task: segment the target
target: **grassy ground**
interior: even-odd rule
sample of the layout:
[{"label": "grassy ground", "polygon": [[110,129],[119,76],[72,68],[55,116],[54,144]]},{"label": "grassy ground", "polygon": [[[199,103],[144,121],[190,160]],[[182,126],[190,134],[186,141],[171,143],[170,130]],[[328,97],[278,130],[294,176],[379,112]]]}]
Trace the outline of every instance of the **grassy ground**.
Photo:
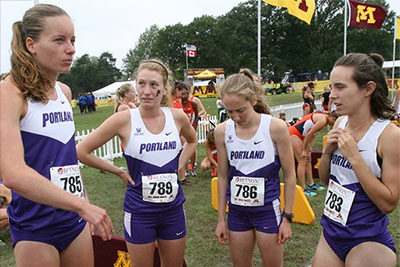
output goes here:
[{"label": "grassy ground", "polygon": [[[184,187],[186,199],[185,208],[187,215],[187,244],[185,259],[189,266],[224,267],[231,265],[228,247],[218,244],[213,234],[217,223],[217,212],[211,207],[211,172],[198,170],[198,177],[187,178],[195,185],[191,187]],[[86,187],[91,201],[107,210],[114,224],[115,235],[123,236],[123,220],[122,203],[125,191],[124,184],[116,177],[109,174],[104,174],[92,168],[84,167],[82,171]],[[310,264],[316,248],[321,230],[319,222],[322,213],[325,191],[321,191],[316,197],[308,198],[316,216],[316,220],[311,225],[293,224],[292,228],[294,235],[284,246],[284,266],[306,266]],[[74,114],[77,130],[97,127],[102,121],[113,113],[113,107],[99,108],[95,114],[78,115],[78,110],[74,110]],[[12,249],[8,228],[0,232],[0,239],[4,241],[5,246],[0,246],[0,266],[15,266]],[[270,106],[301,101],[301,96],[298,92],[294,94],[266,96]],[[400,243],[400,219],[399,207],[389,217],[391,221],[389,228],[398,248]],[[204,98],[202,101],[207,111],[212,115],[216,115],[216,109],[215,98]],[[316,138],[313,146],[313,150],[321,150],[322,144],[322,136],[327,132],[321,132]],[[198,162],[205,157],[205,150],[203,145],[198,146]],[[254,257],[254,266],[261,266],[261,259],[257,250]],[[126,166],[124,159],[116,159],[114,163],[118,166]]]}]

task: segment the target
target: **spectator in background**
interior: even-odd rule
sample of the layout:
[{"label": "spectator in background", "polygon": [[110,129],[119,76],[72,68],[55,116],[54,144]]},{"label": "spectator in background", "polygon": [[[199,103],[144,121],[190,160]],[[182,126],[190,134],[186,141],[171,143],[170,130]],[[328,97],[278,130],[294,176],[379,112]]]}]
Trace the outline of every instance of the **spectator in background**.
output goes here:
[{"label": "spectator in background", "polygon": [[217,175],[218,163],[217,151],[216,149],[214,133],[214,129],[210,129],[207,134],[206,137],[205,144],[206,152],[206,156],[201,163],[201,169],[205,171],[212,169],[212,177],[213,177]]},{"label": "spectator in background", "polygon": [[216,93],[214,82],[210,80],[206,88],[206,94],[212,93]]},{"label": "spectator in background", "polygon": [[129,83],[125,83],[120,87],[116,90],[116,98],[115,109],[115,113],[118,112],[129,109],[137,107],[137,103],[136,94],[134,87]]},{"label": "spectator in background", "polygon": [[96,108],[95,97],[93,93],[91,92],[89,92],[89,96],[91,100],[91,107],[90,105],[91,111],[96,112]]},{"label": "spectator in background", "polygon": [[[199,113],[197,104],[194,101],[190,100],[189,90],[186,84],[184,83],[180,83],[177,85],[177,89],[179,93],[181,100],[182,108],[184,112],[188,117],[191,125],[196,132],[197,132],[197,128],[199,119]],[[197,169],[197,148],[191,156],[190,156],[188,165],[187,170],[192,176],[196,176],[197,175],[195,170]]]},{"label": "spectator in background", "polygon": [[87,109],[90,114],[92,111],[92,107],[94,103],[94,97],[93,99],[88,91],[85,95],[87,103]]},{"label": "spectator in background", "polygon": [[80,93],[78,99],[79,106],[80,110],[80,114],[82,114],[86,113],[87,105],[87,100],[83,93]]},{"label": "spectator in background", "polygon": [[280,112],[279,115],[279,119],[283,120],[286,124],[287,127],[290,127],[291,126],[289,122],[286,121],[286,116],[285,112]]},{"label": "spectator in background", "polygon": [[314,101],[314,97],[315,97],[313,92],[314,88],[314,84],[313,82],[309,82],[308,84],[303,86],[302,92],[302,96],[304,101],[303,108],[303,117],[311,113],[313,113],[316,108]]},{"label": "spectator in background", "polygon": [[329,111],[329,106],[330,86],[326,86],[323,93],[318,94],[318,98],[320,98],[322,103],[323,110],[327,112]]},{"label": "spectator in background", "polygon": [[[328,125],[333,125],[337,117],[337,113],[335,112],[328,115],[323,113],[312,113],[307,115],[288,129],[289,130],[293,152],[298,164],[297,169],[297,176],[300,185],[307,196],[315,196],[317,191],[323,190],[325,188],[316,184],[315,184],[312,173],[311,154],[312,143],[316,134]],[[306,175],[307,177],[308,184],[306,187],[305,180]]]}]

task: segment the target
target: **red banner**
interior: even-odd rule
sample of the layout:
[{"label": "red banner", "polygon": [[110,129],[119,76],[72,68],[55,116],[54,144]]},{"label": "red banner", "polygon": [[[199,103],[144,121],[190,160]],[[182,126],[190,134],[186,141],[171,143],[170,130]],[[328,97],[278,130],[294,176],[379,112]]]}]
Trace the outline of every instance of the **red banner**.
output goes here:
[{"label": "red banner", "polygon": [[359,2],[352,0],[348,0],[350,8],[349,26],[357,27],[362,28],[371,28],[380,29],[382,24],[386,17],[387,13],[386,8],[381,6]]}]

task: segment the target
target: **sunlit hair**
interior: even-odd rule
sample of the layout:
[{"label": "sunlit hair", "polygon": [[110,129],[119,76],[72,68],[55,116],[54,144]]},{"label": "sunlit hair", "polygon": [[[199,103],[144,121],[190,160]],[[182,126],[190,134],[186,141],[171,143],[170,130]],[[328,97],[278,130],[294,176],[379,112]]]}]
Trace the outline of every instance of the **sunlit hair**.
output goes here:
[{"label": "sunlit hair", "polygon": [[64,10],[56,6],[47,4],[39,4],[26,11],[22,21],[18,21],[14,23],[12,28],[13,34],[11,45],[12,54],[11,55],[11,66],[10,77],[12,81],[19,89],[23,97],[46,103],[48,102],[47,91],[51,83],[45,72],[40,69],[32,55],[27,48],[25,42],[28,37],[32,38],[36,43],[39,39],[46,26],[46,18],[60,16],[69,16]]},{"label": "sunlit hair", "polygon": [[126,83],[124,84],[116,90],[116,99],[115,108],[117,109],[118,106],[122,103],[125,96],[129,91],[134,90],[134,89],[133,85],[129,83]]},{"label": "sunlit hair", "polygon": [[253,97],[257,96],[257,102],[255,106],[254,105],[254,110],[258,113],[271,114],[270,110],[268,106],[264,97],[264,93],[262,87],[259,83],[255,82],[253,78],[253,74],[250,69],[245,68],[240,70],[238,74],[234,74],[229,76],[220,86],[218,92],[220,98],[223,99],[224,95],[231,94],[243,95],[248,101],[252,101]]},{"label": "sunlit hair", "polygon": [[[171,90],[172,74],[168,67],[165,63],[158,59],[151,59],[147,60],[144,60],[140,62],[139,66],[134,74],[134,78],[137,79],[138,73],[143,70],[148,70],[157,72],[162,75],[164,85],[167,89],[169,91]],[[172,103],[170,98],[168,94],[164,94],[162,98],[160,104],[163,107],[170,107]]]},{"label": "sunlit hair", "polygon": [[368,55],[359,53],[351,53],[339,58],[335,63],[334,67],[342,66],[349,67],[353,69],[352,79],[356,82],[359,88],[362,89],[366,86],[368,82],[372,81],[376,83],[376,88],[371,96],[371,114],[377,118],[383,118],[387,119],[391,118],[395,111],[390,102],[388,89],[384,71],[383,72],[382,66],[385,58],[378,54],[372,54]]}]

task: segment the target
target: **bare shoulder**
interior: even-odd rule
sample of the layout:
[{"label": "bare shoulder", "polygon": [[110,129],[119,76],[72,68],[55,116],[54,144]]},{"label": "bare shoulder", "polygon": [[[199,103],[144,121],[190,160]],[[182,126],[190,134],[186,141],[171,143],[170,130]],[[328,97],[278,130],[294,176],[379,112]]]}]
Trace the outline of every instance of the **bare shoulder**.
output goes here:
[{"label": "bare shoulder", "polygon": [[385,129],[383,131],[379,139],[379,146],[382,146],[383,149],[388,148],[386,149],[395,150],[393,147],[399,147],[400,139],[400,128],[393,124],[394,123],[389,123]]},{"label": "bare shoulder", "polygon": [[274,130],[279,131],[283,131],[283,130],[287,131],[288,127],[287,129],[286,123],[283,120],[278,118],[272,117],[271,120],[271,131]]},{"label": "bare shoulder", "polygon": [[69,100],[70,102],[72,99],[72,94],[71,90],[69,86],[61,82],[57,81],[57,82],[61,88],[63,92],[65,95]]},{"label": "bare shoulder", "polygon": [[282,138],[290,136],[289,135],[289,131],[287,126],[285,122],[282,120],[278,118],[272,117],[271,119],[270,128],[270,132],[272,140],[276,141],[275,142]]},{"label": "bare shoulder", "polygon": [[26,101],[24,97],[22,96],[21,92],[17,87],[17,86],[12,83],[10,76],[9,76],[0,82],[0,106],[7,107],[18,108],[16,109],[21,108],[21,115],[23,112],[23,108],[25,100]]},{"label": "bare shoulder", "polygon": [[187,117],[185,113],[184,113],[182,109],[173,108],[169,108],[171,111],[174,118],[175,119],[182,119],[183,117]]},{"label": "bare shoulder", "polygon": [[345,117],[343,116],[341,116],[337,118],[332,129],[338,128],[338,127],[341,122]]},{"label": "bare shoulder", "polygon": [[224,122],[217,125],[214,131],[214,134],[216,138],[220,138],[224,136],[225,134],[226,125],[227,121]]}]

